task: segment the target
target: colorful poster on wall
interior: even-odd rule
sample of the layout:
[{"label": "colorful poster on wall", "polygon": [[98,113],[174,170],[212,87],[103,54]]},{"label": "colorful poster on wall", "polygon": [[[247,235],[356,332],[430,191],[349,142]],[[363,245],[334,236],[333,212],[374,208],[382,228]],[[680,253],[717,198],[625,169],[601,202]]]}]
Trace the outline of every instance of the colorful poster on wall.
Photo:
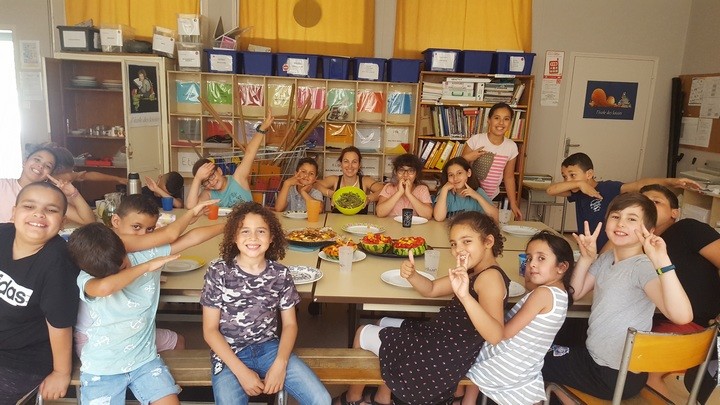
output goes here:
[{"label": "colorful poster on wall", "polygon": [[595,81],[588,81],[586,91],[583,118],[600,119],[633,120],[636,105],[638,82],[617,82]]}]

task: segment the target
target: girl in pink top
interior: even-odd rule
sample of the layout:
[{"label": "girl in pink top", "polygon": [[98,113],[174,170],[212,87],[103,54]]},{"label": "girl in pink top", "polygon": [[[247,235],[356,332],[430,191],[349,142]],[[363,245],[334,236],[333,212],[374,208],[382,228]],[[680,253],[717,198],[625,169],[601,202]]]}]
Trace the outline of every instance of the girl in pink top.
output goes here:
[{"label": "girl in pink top", "polygon": [[[517,220],[523,219],[518,203],[515,171],[518,149],[515,142],[505,137],[505,133],[510,129],[514,112],[508,104],[498,103],[491,107],[488,117],[488,128],[487,133],[473,135],[466,143],[462,156],[472,165],[475,160],[488,153],[494,154],[489,172],[485,178],[478,178],[481,186],[492,200],[499,194],[499,185],[503,181],[510,206]],[[478,174],[474,169],[473,174]]]},{"label": "girl in pink top", "polygon": [[397,156],[393,162],[393,176],[389,183],[386,184],[380,193],[379,199],[375,209],[376,215],[379,217],[396,216],[401,215],[403,208],[412,208],[415,212],[412,214],[428,219],[432,218],[433,211],[431,199],[428,187],[420,182],[422,168],[422,164],[419,158],[415,155],[409,153]]}]

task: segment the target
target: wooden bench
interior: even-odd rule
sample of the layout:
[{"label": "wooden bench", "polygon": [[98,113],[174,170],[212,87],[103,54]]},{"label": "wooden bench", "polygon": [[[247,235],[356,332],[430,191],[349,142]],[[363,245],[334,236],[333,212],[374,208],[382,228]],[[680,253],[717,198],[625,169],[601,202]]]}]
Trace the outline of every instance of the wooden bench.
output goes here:
[{"label": "wooden bench", "polygon": [[[349,385],[354,384],[379,385],[383,383],[380,371],[379,359],[371,352],[361,349],[349,348],[296,348],[294,352],[299,357],[312,369],[323,383],[327,385]],[[211,387],[211,371],[210,354],[208,349],[195,349],[193,350],[177,350],[162,352],[161,356],[168,367],[177,384],[182,387]],[[80,383],[79,378],[79,366],[74,369],[70,384],[79,387]],[[278,394],[278,404],[286,404],[287,396],[283,392]],[[473,383],[465,377],[459,384],[468,385]]]}]

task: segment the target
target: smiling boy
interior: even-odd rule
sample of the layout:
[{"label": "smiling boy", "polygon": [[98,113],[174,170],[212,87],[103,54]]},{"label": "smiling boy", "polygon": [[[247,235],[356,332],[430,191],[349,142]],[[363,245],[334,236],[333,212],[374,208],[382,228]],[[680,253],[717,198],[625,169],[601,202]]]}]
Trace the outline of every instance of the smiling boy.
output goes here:
[{"label": "smiling boy", "polygon": [[313,200],[323,201],[323,197],[322,192],[314,187],[317,179],[318,167],[317,163],[314,159],[306,157],[300,160],[297,165],[295,176],[289,178],[284,182],[276,200],[275,211],[280,212],[284,211],[286,208],[290,211],[306,211],[308,203]]}]

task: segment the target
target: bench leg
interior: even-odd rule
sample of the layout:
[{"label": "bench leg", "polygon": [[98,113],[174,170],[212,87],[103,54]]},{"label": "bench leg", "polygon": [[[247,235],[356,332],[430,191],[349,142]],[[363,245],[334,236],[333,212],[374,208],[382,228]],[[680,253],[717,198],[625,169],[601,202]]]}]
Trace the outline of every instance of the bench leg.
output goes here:
[{"label": "bench leg", "polygon": [[287,394],[285,390],[283,389],[279,391],[276,396],[276,401],[277,405],[287,405]]}]

